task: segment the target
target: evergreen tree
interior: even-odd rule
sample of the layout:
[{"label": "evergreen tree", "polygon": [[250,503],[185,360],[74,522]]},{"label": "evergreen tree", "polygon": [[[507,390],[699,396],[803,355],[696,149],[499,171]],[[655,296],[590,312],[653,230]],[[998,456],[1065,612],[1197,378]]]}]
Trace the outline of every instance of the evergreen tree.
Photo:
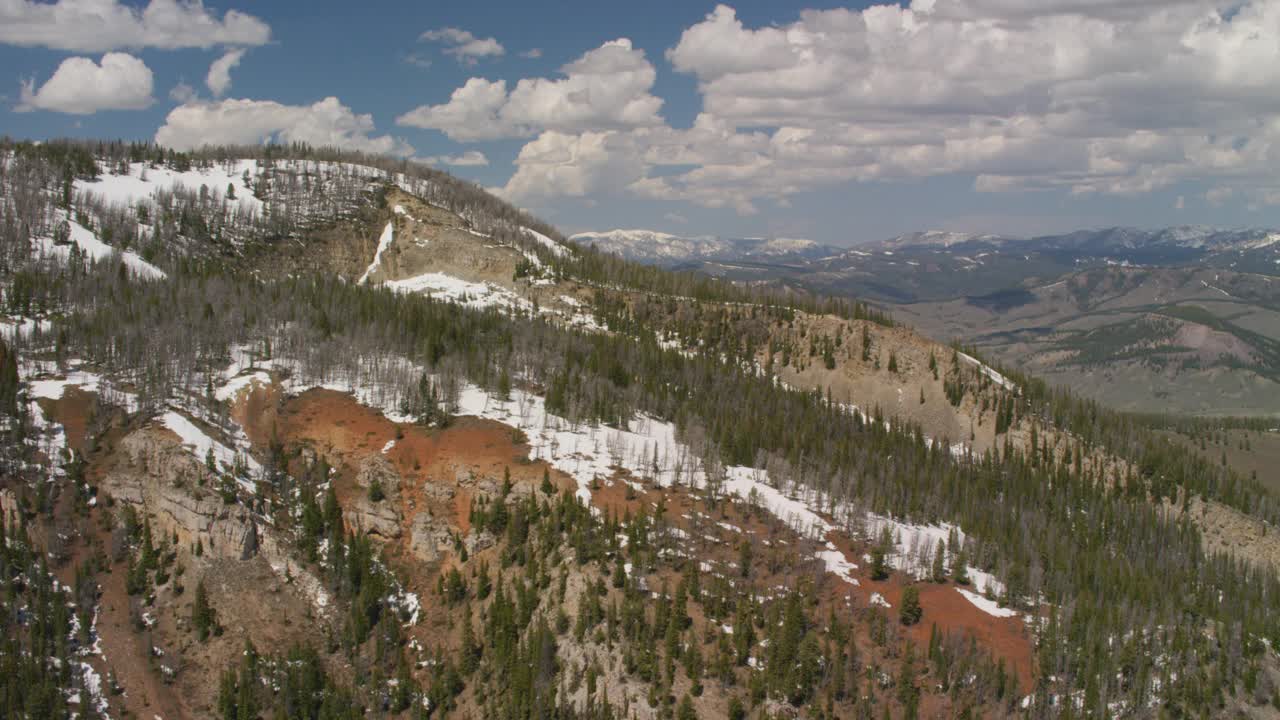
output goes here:
[{"label": "evergreen tree", "polygon": [[917,624],[923,615],[923,611],[920,604],[919,594],[919,590],[916,586],[912,585],[904,588],[901,599],[899,608],[900,620],[903,625],[909,626]]},{"label": "evergreen tree", "polygon": [[939,541],[935,547],[931,564],[931,580],[936,583],[945,583],[947,579],[947,573],[945,563],[945,558],[946,554],[944,545]]},{"label": "evergreen tree", "polygon": [[694,707],[692,699],[689,694],[685,694],[680,703],[676,715],[676,720],[697,720],[698,716]]},{"label": "evergreen tree", "polygon": [[216,617],[213,609],[209,603],[206,588],[202,578],[197,584],[192,610],[192,622],[198,638],[201,642],[205,641],[213,630],[216,624]]}]

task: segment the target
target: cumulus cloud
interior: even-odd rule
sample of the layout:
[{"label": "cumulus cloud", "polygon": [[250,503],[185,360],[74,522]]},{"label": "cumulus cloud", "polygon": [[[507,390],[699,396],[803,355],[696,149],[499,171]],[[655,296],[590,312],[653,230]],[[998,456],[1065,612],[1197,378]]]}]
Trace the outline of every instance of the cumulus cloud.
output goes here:
[{"label": "cumulus cloud", "polygon": [[522,148],[516,161],[517,171],[500,192],[504,196],[520,200],[556,197],[583,197],[592,192],[613,192],[621,190],[642,179],[645,171],[642,148],[632,135],[615,132],[585,132],[574,135],[548,130]]},{"label": "cumulus cloud", "polygon": [[462,64],[474,65],[481,59],[488,57],[499,57],[505,54],[505,49],[494,37],[478,38],[470,32],[452,26],[424,32],[420,37],[421,41],[437,42],[445,45],[443,53],[454,56]]},{"label": "cumulus cloud", "polygon": [[537,59],[542,57],[543,51],[539,48],[531,48],[531,49],[521,52],[520,57],[528,59]]},{"label": "cumulus cloud", "polygon": [[386,135],[374,135],[375,127],[371,114],[357,114],[333,96],[310,105],[287,105],[272,101],[243,99],[227,99],[215,102],[190,102],[173,109],[155,135],[155,141],[160,145],[185,150],[209,144],[252,144],[271,141],[284,143],[299,142],[381,154],[412,155],[414,149],[401,139]]},{"label": "cumulus cloud", "polygon": [[499,115],[507,100],[506,82],[502,80],[493,82],[480,78],[471,78],[461,87],[454,90],[448,103],[434,106],[421,106],[398,117],[395,122],[400,126],[440,129],[453,140],[466,141],[495,139],[514,135],[514,129],[506,125]]},{"label": "cumulus cloud", "polygon": [[168,97],[172,100],[181,104],[191,102],[197,99],[198,95],[194,88],[189,84],[184,81],[180,81],[168,92]]},{"label": "cumulus cloud", "polygon": [[28,47],[45,47],[57,50],[81,52],[98,52],[123,48],[207,48],[223,45],[256,46],[270,41],[270,26],[257,17],[235,10],[229,10],[220,17],[206,9],[200,0],[153,0],[144,8],[131,7],[116,0],[60,0],[50,3],[27,0],[0,0],[0,43]]},{"label": "cumulus cloud", "polygon": [[468,167],[487,166],[490,162],[483,152],[471,150],[455,155],[449,155],[429,156],[421,159],[422,161],[432,165],[444,165],[464,167]]},{"label": "cumulus cloud", "polygon": [[[1188,180],[1210,181],[1248,197],[1275,196],[1280,147],[1280,0],[915,0],[911,4],[879,5],[864,9],[803,10],[791,23],[749,28],[724,4],[685,30],[666,56],[675,69],[696,79],[703,110],[692,127],[683,129],[649,123],[611,129],[607,142],[594,135],[588,145],[611,154],[633,171],[636,157],[642,170],[625,185],[626,192],[753,212],[758,199],[780,200],[816,187],[851,181],[899,181],[939,175],[969,176],[979,191],[1061,190],[1071,193],[1142,194]],[[554,183],[540,190],[526,181],[552,167],[559,178],[573,176],[561,158],[533,151],[520,154],[508,193],[552,192]],[[597,152],[581,154],[584,175],[609,162]],[[507,119],[511,111],[497,103],[490,118]],[[427,123],[450,132],[447,118]],[[557,145],[574,146],[573,138],[560,137]],[[570,124],[551,129],[575,133]],[[575,183],[562,183],[570,195]]]},{"label": "cumulus cloud", "polygon": [[659,113],[663,101],[650,93],[657,72],[641,50],[634,48],[628,39],[619,39],[604,44],[561,68],[562,78],[523,78],[508,92],[506,82],[472,78],[454,92],[448,102],[440,105],[423,105],[397,118],[397,124],[441,131],[454,140],[464,141],[533,136],[542,131],[585,132],[661,125],[663,121]]},{"label": "cumulus cloud", "polygon": [[89,58],[75,57],[65,59],[50,78],[37,90],[34,79],[22,83],[19,111],[46,110],[72,114],[87,115],[102,110],[138,110],[152,105],[153,74],[140,59],[124,53],[106,53],[98,63]]},{"label": "cumulus cloud", "polygon": [[231,87],[230,71],[238,66],[245,53],[245,49],[235,49],[227,52],[212,63],[206,78],[206,84],[215,97],[219,97],[225,94]]}]

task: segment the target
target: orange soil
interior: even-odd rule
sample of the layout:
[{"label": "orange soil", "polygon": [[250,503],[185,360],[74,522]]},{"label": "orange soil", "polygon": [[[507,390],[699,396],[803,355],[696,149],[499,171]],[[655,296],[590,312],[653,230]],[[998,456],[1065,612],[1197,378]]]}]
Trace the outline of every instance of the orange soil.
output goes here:
[{"label": "orange soil", "polygon": [[[96,627],[104,655],[84,658],[100,675],[103,683],[102,689],[112,715],[123,715],[126,711],[138,716],[187,717],[185,705],[170,686],[166,685],[151,667],[152,659],[149,633],[135,631],[131,614],[131,599],[125,588],[125,567],[122,563],[111,563],[111,570],[96,573],[101,590]],[[82,453],[87,449],[87,428],[91,412],[98,409],[96,393],[83,391],[78,386],[68,386],[59,400],[42,400],[42,406],[50,418],[63,426],[69,447]],[[78,538],[68,563],[57,571],[63,583],[72,584],[76,568],[94,552],[94,548],[104,549],[110,546],[110,532],[103,527],[98,514],[112,510],[99,505],[81,527],[89,534]],[[92,457],[85,477],[96,484],[105,472],[102,462],[107,456]],[[60,495],[58,515],[65,518],[75,511],[69,507],[73,494],[65,491]],[[113,672],[126,694],[112,696],[106,686],[109,672]],[[119,429],[109,430],[102,447],[114,447],[121,433]]]},{"label": "orange soil", "polygon": [[87,427],[90,415],[97,403],[97,393],[83,391],[79,386],[71,385],[65,387],[61,399],[40,399],[39,402],[47,417],[63,426],[66,436],[68,446],[78,452],[84,452],[87,435]]},{"label": "orange soil", "polygon": [[[1017,676],[1020,690],[1026,693],[1033,685],[1034,651],[1030,634],[1021,616],[998,618],[979,609],[960,594],[954,584],[915,583],[919,591],[923,617],[919,624],[906,629],[906,633],[918,647],[927,648],[932,625],[936,625],[941,635],[958,634],[965,637],[972,635],[981,646],[1005,661],[1008,671]],[[872,581],[866,563],[861,561],[861,554],[853,552],[851,543],[839,533],[833,532],[827,536],[847,557],[860,566],[854,574],[860,584],[857,588],[837,578],[839,588],[838,595],[848,595],[857,599],[856,606],[866,607],[872,594],[878,592],[894,607],[887,612],[896,621],[903,590],[909,583],[904,575],[894,571],[886,581]]]},{"label": "orange soil", "polygon": [[[349,480],[363,458],[379,452],[390,439],[397,439],[387,456],[405,480],[401,487],[406,545],[409,525],[417,508],[432,504],[420,490],[427,482],[453,486],[456,492],[447,507],[434,507],[466,533],[471,493],[456,484],[457,471],[466,470],[478,476],[501,478],[504,468],[510,468],[513,483],[541,484],[544,463],[527,461],[527,447],[517,443],[511,427],[495,422],[471,417],[459,418],[445,430],[429,430],[413,425],[395,423],[346,394],[317,388],[285,401],[278,415],[278,431],[283,442],[310,444],[349,479],[335,483],[341,501],[357,490]],[[920,583],[919,587],[923,621],[905,632],[918,646],[926,647],[932,624],[943,633],[974,637],[985,649],[1004,660],[1024,691],[1032,687],[1033,649],[1030,635],[1020,618],[997,618],[978,609],[949,584]],[[828,575],[834,583],[830,598],[841,606],[846,593],[857,599],[855,604],[865,608],[872,592],[878,592],[895,607],[889,614],[895,619],[905,579],[896,573],[886,582],[872,582],[864,567],[859,569],[857,588]],[[647,508],[652,512],[659,493],[641,489],[628,501],[622,475],[616,475],[592,492],[594,505],[617,516]],[[774,522],[730,503],[711,513],[716,520],[722,516],[756,538],[787,539],[786,549],[804,552],[803,542]],[[687,530],[692,522],[682,516],[694,508],[707,512],[705,505],[680,491],[665,490],[668,523]],[[709,555],[720,554],[732,561],[740,536],[701,519],[702,530],[725,541],[706,549]],[[834,532],[830,539],[861,567],[861,555],[843,535]],[[558,490],[576,487],[572,479],[553,469],[550,475]],[[757,546],[757,561],[774,550]],[[778,581],[788,581],[783,572]]]},{"label": "orange soil", "polygon": [[[471,417],[458,418],[444,430],[433,430],[410,424],[393,422],[376,410],[364,406],[348,394],[316,388],[286,401],[279,412],[277,430],[282,441],[310,445],[342,474],[353,474],[362,460],[380,452],[391,439],[396,443],[385,455],[403,478],[401,493],[407,507],[406,518],[410,520],[421,496],[420,488],[428,483],[455,487],[455,496],[450,508],[455,523],[467,529],[470,494],[465,488],[456,488],[458,471],[470,472],[479,477],[503,478],[504,469],[509,468],[513,484],[526,483],[537,487],[541,482],[545,463],[527,461],[527,448],[513,441],[513,429],[500,423]],[[572,480],[552,468],[552,482],[559,488],[573,487]]]}]

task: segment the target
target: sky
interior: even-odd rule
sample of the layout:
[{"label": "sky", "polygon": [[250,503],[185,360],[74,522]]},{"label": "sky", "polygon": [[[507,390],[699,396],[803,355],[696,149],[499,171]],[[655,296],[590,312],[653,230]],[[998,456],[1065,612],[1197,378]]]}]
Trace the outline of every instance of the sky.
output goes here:
[{"label": "sky", "polygon": [[478,183],[568,232],[635,227],[688,235],[800,237],[843,246],[929,229],[1031,236],[1108,225],[1280,226],[1280,0],[913,0],[897,4],[652,1],[422,2],[123,0],[0,0],[0,132],[18,138],[77,137],[150,140],[185,150],[208,143],[307,142],[415,158]]}]

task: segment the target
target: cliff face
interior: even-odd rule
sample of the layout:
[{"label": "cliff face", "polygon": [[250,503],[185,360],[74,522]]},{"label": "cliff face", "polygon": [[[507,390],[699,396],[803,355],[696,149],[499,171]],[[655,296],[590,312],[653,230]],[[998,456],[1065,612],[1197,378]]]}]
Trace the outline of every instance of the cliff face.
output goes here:
[{"label": "cliff face", "polygon": [[130,432],[120,441],[115,461],[104,476],[101,486],[115,501],[131,504],[151,518],[157,529],[176,537],[184,546],[199,542],[214,558],[247,559],[260,554],[274,565],[286,562],[288,555],[283,539],[271,528],[256,522],[242,505],[226,505],[213,489],[215,478],[180,443],[176,436],[164,429],[149,426]]},{"label": "cliff face", "polygon": [[[392,464],[381,455],[370,455],[361,462],[355,477],[356,491],[344,504],[343,517],[349,530],[359,530],[386,541],[399,539],[402,534],[401,515],[397,510],[401,503],[400,493],[401,477]],[[380,488],[377,500],[373,493],[375,488]]]}]

